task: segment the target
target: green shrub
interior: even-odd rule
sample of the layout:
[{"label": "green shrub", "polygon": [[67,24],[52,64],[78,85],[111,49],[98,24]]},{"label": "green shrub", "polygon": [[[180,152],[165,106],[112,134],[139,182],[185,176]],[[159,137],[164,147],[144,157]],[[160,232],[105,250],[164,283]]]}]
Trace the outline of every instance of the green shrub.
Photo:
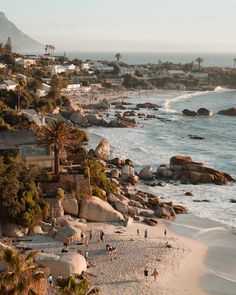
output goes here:
[{"label": "green shrub", "polygon": [[41,219],[46,220],[49,215],[49,204],[40,196],[39,191],[37,187],[37,183],[38,173],[34,168],[30,169],[26,168],[23,163],[20,163],[16,161],[1,161],[0,172],[0,221],[4,223],[8,222],[12,222],[27,227],[31,227],[37,224]]},{"label": "green shrub", "polygon": [[103,166],[95,159],[92,159],[88,161],[89,172],[90,176],[90,181],[91,185],[95,187],[96,186],[101,189],[105,191],[107,192],[105,193],[113,193],[117,192],[117,188],[116,187],[105,174]]},{"label": "green shrub", "polygon": [[97,186],[96,185],[92,187],[92,192],[93,196],[99,197],[101,199],[106,201],[107,199],[103,194],[102,190]]}]

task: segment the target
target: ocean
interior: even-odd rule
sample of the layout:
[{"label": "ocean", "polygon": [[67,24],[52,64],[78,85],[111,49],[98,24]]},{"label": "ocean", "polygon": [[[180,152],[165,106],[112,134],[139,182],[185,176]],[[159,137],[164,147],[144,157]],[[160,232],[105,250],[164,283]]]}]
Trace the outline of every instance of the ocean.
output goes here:
[{"label": "ocean", "polygon": [[[152,165],[154,172],[160,164],[169,163],[169,159],[175,155],[190,155],[194,161],[204,162],[207,165],[213,168],[218,169],[230,174],[236,178],[236,118],[232,117],[217,115],[216,112],[236,105],[236,91],[230,91],[219,87],[215,91],[209,92],[160,91],[143,93],[139,96],[130,98],[129,101],[133,103],[144,102],[152,102],[161,106],[160,110],[152,112],[162,118],[162,120],[154,119],[146,121],[139,118],[139,127],[131,129],[116,129],[97,127],[89,128],[89,133],[91,137],[104,138],[110,142],[111,148],[111,158],[118,157],[132,159],[136,170],[138,171],[143,167],[147,165]],[[152,192],[162,197],[173,200],[176,204],[182,204],[187,207],[192,214],[196,216],[218,222],[223,226],[229,228],[236,233],[236,204],[231,203],[229,199],[236,199],[236,182],[225,186],[220,186],[207,184],[197,185],[181,185],[177,183],[169,184],[162,187],[154,187],[150,188]],[[205,117],[193,118],[182,116],[182,110],[186,108],[193,110],[197,110],[201,107],[205,107],[214,112],[214,116],[209,118]],[[189,134],[200,136],[204,138],[203,140],[193,140],[188,137]],[[208,199],[209,203],[197,203],[192,200]],[[190,197],[185,195],[185,191],[191,191],[194,196]]]},{"label": "ocean", "polygon": [[[212,67],[210,66],[219,67],[234,67],[234,58],[236,57],[236,53],[204,53],[200,52],[190,53],[180,53],[148,52],[121,52],[122,56],[121,61],[130,64],[143,64],[152,63],[157,64],[160,59],[163,62],[172,62],[177,64],[180,63],[184,64],[185,63],[190,63],[193,61],[195,62],[196,58],[201,57],[204,59],[203,66]],[[81,52],[77,51],[75,52],[71,51],[66,53],[67,57],[71,59],[78,58],[84,61],[88,59],[95,60],[101,60],[114,61],[116,52]]]}]

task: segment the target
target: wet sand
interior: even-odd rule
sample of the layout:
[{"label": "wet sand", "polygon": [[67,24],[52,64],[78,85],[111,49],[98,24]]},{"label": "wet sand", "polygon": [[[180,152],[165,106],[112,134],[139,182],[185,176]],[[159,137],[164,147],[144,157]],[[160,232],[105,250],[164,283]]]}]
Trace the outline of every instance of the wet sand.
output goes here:
[{"label": "wet sand", "polygon": [[189,237],[191,237],[202,242],[208,246],[207,254],[204,263],[208,269],[208,274],[200,279],[200,286],[210,294],[229,295],[236,295],[236,235],[223,227],[222,225],[207,219],[198,218],[190,214],[183,216],[177,216],[176,222],[171,224],[170,228],[179,234]]}]

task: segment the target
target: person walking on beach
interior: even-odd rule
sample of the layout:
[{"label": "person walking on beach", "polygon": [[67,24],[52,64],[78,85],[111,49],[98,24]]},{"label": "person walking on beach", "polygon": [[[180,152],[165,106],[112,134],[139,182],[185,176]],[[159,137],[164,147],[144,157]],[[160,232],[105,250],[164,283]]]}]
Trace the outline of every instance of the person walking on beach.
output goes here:
[{"label": "person walking on beach", "polygon": [[89,239],[92,240],[92,229],[90,232]]},{"label": "person walking on beach", "polygon": [[148,280],[148,269],[149,268],[145,267],[144,272],[144,276],[146,280],[147,282]]},{"label": "person walking on beach", "polygon": [[104,233],[101,229],[100,234],[100,241],[103,242],[104,240]]},{"label": "person walking on beach", "polygon": [[139,229],[137,229],[137,235],[139,235]]},{"label": "person walking on beach", "polygon": [[164,235],[166,239],[167,233],[167,232],[165,228]]},{"label": "person walking on beach", "polygon": [[144,236],[146,239],[148,235],[147,229],[145,229]]},{"label": "person walking on beach", "polygon": [[50,274],[48,280],[50,287],[52,286],[53,280],[52,274]]},{"label": "person walking on beach", "polygon": [[86,262],[88,259],[88,255],[89,255],[88,251],[85,252],[85,256]]},{"label": "person walking on beach", "polygon": [[153,278],[154,276],[154,281],[156,281],[156,279],[159,274],[157,270],[155,269],[157,268],[155,268],[152,274]]}]

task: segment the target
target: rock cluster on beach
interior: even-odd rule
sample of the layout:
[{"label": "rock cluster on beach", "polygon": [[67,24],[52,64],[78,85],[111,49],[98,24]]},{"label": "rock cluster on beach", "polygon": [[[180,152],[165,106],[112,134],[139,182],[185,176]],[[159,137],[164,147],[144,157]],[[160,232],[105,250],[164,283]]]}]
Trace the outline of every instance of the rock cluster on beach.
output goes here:
[{"label": "rock cluster on beach", "polygon": [[156,178],[178,180],[180,180],[182,184],[193,183],[193,184],[212,183],[219,185],[223,185],[235,181],[231,176],[225,173],[205,166],[204,163],[194,162],[191,157],[185,156],[175,156],[170,159],[170,165],[161,165],[158,169],[156,174]]}]

